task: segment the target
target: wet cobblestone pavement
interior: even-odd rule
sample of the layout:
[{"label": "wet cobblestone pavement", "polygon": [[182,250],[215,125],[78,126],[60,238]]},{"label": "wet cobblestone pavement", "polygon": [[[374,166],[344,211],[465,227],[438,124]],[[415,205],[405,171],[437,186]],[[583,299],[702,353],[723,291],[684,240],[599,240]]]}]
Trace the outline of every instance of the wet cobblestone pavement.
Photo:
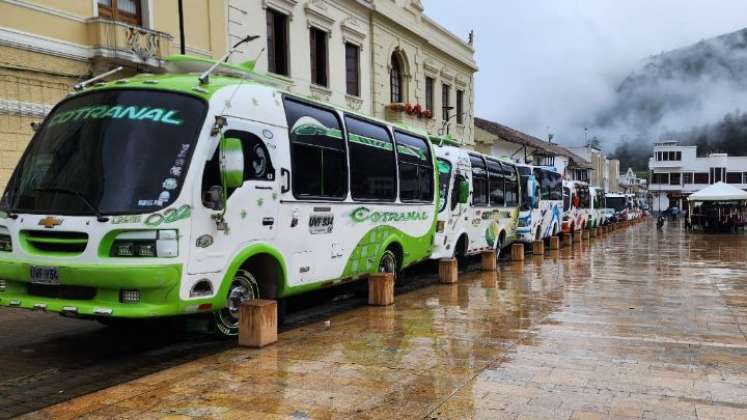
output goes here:
[{"label": "wet cobblestone pavement", "polygon": [[262,350],[233,349],[29,414],[26,418],[296,418],[424,418],[428,419],[467,418],[564,418],[568,419],[621,418],[747,418],[747,235],[687,235],[674,225],[661,234],[648,222],[536,259],[499,265],[499,273],[464,273],[458,285],[426,287],[397,297],[395,307],[355,309],[332,317],[329,329],[321,322],[282,333],[278,344]]}]

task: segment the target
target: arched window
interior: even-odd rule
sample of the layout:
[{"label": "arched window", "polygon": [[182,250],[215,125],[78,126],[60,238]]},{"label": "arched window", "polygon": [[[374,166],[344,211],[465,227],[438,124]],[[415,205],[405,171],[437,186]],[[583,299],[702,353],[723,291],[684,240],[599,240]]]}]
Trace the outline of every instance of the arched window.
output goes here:
[{"label": "arched window", "polygon": [[402,89],[403,91],[402,65],[401,60],[397,52],[392,54],[391,61],[390,83],[391,91],[391,103],[400,103],[404,101],[403,94]]}]

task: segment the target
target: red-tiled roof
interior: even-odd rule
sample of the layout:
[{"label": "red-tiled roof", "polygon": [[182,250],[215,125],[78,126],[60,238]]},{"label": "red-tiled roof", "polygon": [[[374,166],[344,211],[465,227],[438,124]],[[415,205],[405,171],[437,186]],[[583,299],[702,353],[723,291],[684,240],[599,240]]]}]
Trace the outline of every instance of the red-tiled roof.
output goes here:
[{"label": "red-tiled roof", "polygon": [[544,151],[550,155],[556,155],[568,157],[572,161],[578,166],[585,168],[593,168],[590,162],[567,149],[559,145],[548,142],[509,127],[499,123],[479,118],[474,118],[475,126],[495,135],[501,140],[508,142],[527,146]]}]

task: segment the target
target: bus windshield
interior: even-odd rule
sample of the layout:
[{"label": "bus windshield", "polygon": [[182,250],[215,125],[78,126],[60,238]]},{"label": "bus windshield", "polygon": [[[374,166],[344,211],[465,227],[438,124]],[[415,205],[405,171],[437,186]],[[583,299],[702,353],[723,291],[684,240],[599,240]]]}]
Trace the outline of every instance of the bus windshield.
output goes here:
[{"label": "bus windshield", "polygon": [[626,207],[626,198],[624,197],[609,197],[609,195],[606,199],[607,207],[613,209],[618,212],[624,210]]},{"label": "bus windshield", "polygon": [[183,94],[151,90],[123,90],[118,89],[89,93],[66,100],[56,107],[33,138],[18,165],[0,203],[0,207],[12,212],[77,215],[146,213],[158,210],[171,204],[179,195],[207,109],[206,104],[200,99]]}]

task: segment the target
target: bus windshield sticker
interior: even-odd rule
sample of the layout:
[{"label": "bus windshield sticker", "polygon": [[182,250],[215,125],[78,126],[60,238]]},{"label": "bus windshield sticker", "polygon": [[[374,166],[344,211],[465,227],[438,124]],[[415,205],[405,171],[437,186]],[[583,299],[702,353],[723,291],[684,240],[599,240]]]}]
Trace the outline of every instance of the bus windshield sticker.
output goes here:
[{"label": "bus windshield sticker", "polygon": [[48,127],[52,127],[64,123],[75,121],[83,121],[91,119],[127,119],[133,121],[137,121],[148,120],[159,123],[178,126],[182,125],[183,121],[177,118],[179,111],[160,108],[156,108],[133,106],[119,106],[98,105],[96,106],[87,106],[64,112],[54,116],[50,122]]}]

